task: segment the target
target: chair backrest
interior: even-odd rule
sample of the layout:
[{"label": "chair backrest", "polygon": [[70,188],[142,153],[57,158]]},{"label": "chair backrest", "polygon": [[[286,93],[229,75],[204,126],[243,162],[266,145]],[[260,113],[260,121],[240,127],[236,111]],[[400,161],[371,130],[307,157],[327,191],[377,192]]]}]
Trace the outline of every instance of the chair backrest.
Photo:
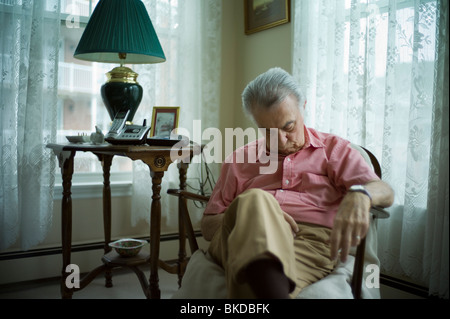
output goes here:
[{"label": "chair backrest", "polygon": [[380,165],[376,157],[370,151],[363,147],[353,143],[351,143],[352,148],[353,148],[359,151],[362,156],[366,161],[372,168],[380,179],[382,178],[381,166]]}]

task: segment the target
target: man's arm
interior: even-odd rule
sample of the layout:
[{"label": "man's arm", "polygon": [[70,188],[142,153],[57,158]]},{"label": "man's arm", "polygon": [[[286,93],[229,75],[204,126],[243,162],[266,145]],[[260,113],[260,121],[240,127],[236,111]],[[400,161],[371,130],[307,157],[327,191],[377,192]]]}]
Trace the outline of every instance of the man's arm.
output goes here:
[{"label": "man's arm", "polygon": [[[203,215],[201,222],[201,229],[203,236],[206,240],[211,241],[215,233],[222,224],[223,214],[218,214],[214,215]],[[286,222],[290,225],[294,236],[299,231],[298,226],[294,219],[289,215],[283,211]]]},{"label": "man's arm", "polygon": [[364,185],[367,191],[371,194],[372,200],[372,206],[376,206],[384,208],[389,207],[393,204],[394,200],[394,193],[391,187],[386,183],[380,180],[378,181],[373,181],[368,183]]},{"label": "man's arm", "polygon": [[218,214],[214,215],[203,215],[201,222],[201,229],[203,236],[207,241],[211,241],[215,233],[220,227],[222,223],[223,215],[224,214]]},{"label": "man's arm", "polygon": [[331,259],[337,259],[340,250],[340,259],[345,262],[351,247],[359,244],[361,238],[365,237],[369,228],[370,216],[369,212],[371,206],[388,207],[392,205],[394,200],[394,193],[391,187],[385,182],[379,180],[370,182],[364,185],[371,196],[372,202],[368,196],[362,193],[356,192],[350,192],[345,195],[340,205],[334,221],[334,226],[330,237],[331,247]]}]

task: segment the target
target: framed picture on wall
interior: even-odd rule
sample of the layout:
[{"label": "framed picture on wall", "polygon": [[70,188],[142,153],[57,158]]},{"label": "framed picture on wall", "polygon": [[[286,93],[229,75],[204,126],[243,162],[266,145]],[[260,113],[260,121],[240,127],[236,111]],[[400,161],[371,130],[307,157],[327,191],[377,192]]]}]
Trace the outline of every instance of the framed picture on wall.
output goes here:
[{"label": "framed picture on wall", "polygon": [[245,34],[250,34],[278,26],[290,22],[290,0],[244,0],[245,31]]},{"label": "framed picture on wall", "polygon": [[152,118],[150,133],[150,137],[161,139],[169,139],[172,131],[178,127],[179,111],[179,107],[157,107],[153,107]]}]

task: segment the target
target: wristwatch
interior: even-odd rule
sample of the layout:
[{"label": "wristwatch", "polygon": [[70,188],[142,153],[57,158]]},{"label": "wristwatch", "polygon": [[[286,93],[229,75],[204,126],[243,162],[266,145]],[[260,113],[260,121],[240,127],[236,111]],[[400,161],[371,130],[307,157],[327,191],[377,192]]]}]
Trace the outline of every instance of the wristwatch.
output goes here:
[{"label": "wristwatch", "polygon": [[352,185],[348,190],[348,192],[359,192],[364,194],[368,196],[371,202],[372,202],[372,198],[370,194],[367,190],[363,185]]}]

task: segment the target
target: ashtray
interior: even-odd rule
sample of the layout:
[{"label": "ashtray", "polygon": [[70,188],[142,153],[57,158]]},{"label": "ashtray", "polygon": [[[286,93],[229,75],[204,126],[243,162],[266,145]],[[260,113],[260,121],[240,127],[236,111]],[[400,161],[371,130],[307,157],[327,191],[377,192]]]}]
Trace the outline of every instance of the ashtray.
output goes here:
[{"label": "ashtray", "polygon": [[126,238],[122,239],[109,243],[109,246],[115,249],[118,254],[123,257],[130,257],[134,256],[138,254],[142,247],[148,243],[146,240],[143,240]]},{"label": "ashtray", "polygon": [[86,143],[91,141],[90,136],[84,135],[79,135],[75,136],[66,136],[67,140],[72,143]]}]

